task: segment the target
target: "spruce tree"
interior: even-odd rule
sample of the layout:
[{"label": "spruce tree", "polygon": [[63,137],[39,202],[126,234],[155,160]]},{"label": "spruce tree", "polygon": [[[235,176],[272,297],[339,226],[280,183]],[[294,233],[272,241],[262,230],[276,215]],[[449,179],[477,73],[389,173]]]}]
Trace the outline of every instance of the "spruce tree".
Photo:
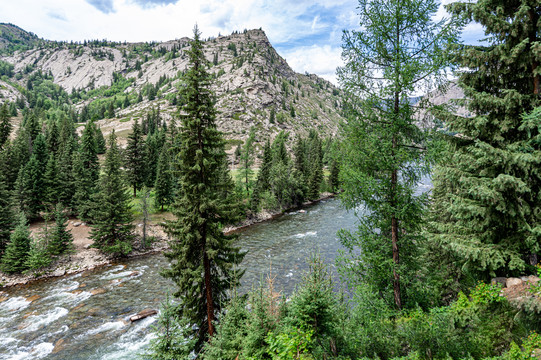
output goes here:
[{"label": "spruce tree", "polygon": [[0,108],[0,149],[2,148],[8,139],[10,134],[11,134],[12,126],[10,116],[7,105],[7,103],[4,103]]},{"label": "spruce tree", "polygon": [[254,150],[255,134],[255,127],[252,126],[248,137],[245,142],[240,155],[240,166],[238,172],[238,176],[241,183],[243,181],[246,192],[246,198],[250,198],[250,191],[252,187],[253,182],[251,178],[253,174],[253,171],[251,167],[253,163]]},{"label": "spruce tree", "polygon": [[75,190],[74,199],[78,215],[82,220],[86,221],[90,220],[90,212],[92,211],[93,203],[92,197],[96,190],[96,186],[99,175],[99,164],[97,154],[97,147],[95,135],[96,133],[94,121],[88,121],[82,134],[80,146],[76,154],[73,167],[75,186]]},{"label": "spruce tree", "polygon": [[54,206],[59,200],[60,191],[59,190],[59,182],[58,165],[54,153],[50,153],[45,170],[44,179],[44,184],[45,188],[43,201],[49,206]]},{"label": "spruce tree", "polygon": [[132,126],[132,132],[128,137],[126,151],[125,167],[127,171],[127,178],[129,183],[133,188],[133,195],[135,198],[137,189],[139,189],[143,186],[145,179],[147,163],[145,162],[146,158],[146,148],[141,127],[137,119]]},{"label": "spruce tree", "polygon": [[163,146],[158,163],[155,186],[155,194],[156,204],[161,207],[161,211],[165,210],[164,209],[164,205],[168,205],[171,203],[173,194],[172,181],[169,158],[168,150],[167,146]]},{"label": "spruce tree", "polygon": [[236,202],[223,194],[232,194],[233,182],[227,172],[225,147],[222,135],[216,128],[215,118],[214,97],[210,89],[211,77],[207,71],[207,61],[205,57],[199,31],[196,26],[190,49],[185,51],[188,56],[190,66],[184,76],[186,86],[181,91],[184,104],[181,109],[182,124],[174,150],[173,165],[180,180],[180,190],[178,196],[171,209],[177,219],[167,222],[166,232],[171,236],[170,249],[165,255],[171,261],[171,267],[163,271],[164,276],[173,280],[178,287],[174,295],[182,301],[178,309],[183,318],[188,319],[190,324],[195,324],[193,335],[197,342],[194,350],[197,354],[206,340],[214,335],[214,324],[228,298],[228,290],[237,286],[239,277],[243,273],[233,269],[239,264],[243,257],[239,249],[233,245],[234,236],[223,234],[223,226],[237,221]]},{"label": "spruce tree", "polygon": [[10,238],[10,234],[13,227],[14,220],[12,196],[8,190],[3,176],[0,173],[0,258],[1,258],[8,243]]},{"label": "spruce tree", "polygon": [[104,154],[106,151],[106,142],[104,136],[100,127],[96,127],[96,138],[97,154]]},{"label": "spruce tree", "polygon": [[25,262],[29,254],[31,240],[26,218],[22,212],[19,215],[18,223],[14,231],[11,233],[10,240],[3,255],[1,267],[3,272],[10,273],[20,273],[27,269]]},{"label": "spruce tree", "polygon": [[435,202],[429,232],[437,248],[461,260],[461,267],[464,272],[486,280],[493,276],[507,276],[524,271],[526,265],[538,263],[541,246],[541,169],[538,162],[541,157],[540,136],[541,113],[540,88],[539,61],[541,55],[539,29],[541,9],[538,3],[525,0],[495,1],[480,0],[474,3],[454,3],[449,6],[450,12],[459,17],[474,21],[482,25],[488,38],[484,45],[461,46],[456,49],[455,63],[461,68],[458,83],[464,90],[467,107],[474,116],[462,117],[447,113],[438,114],[450,132],[458,136],[446,136],[447,144],[445,155],[437,168],[434,183]]},{"label": "spruce tree", "polygon": [[438,8],[437,1],[431,0],[359,0],[359,11],[361,30],[344,32],[342,56],[346,65],[338,70],[339,79],[348,95],[348,120],[343,129],[342,160],[342,178],[345,191],[342,199],[349,209],[363,204],[367,211],[359,219],[359,227],[355,234],[342,232],[341,241],[351,253],[351,261],[343,269],[351,271],[352,281],[360,280],[389,303],[400,309],[407,300],[415,302],[410,284],[415,278],[417,251],[420,238],[420,220],[427,200],[426,195],[415,195],[415,188],[421,177],[429,172],[429,164],[425,161],[427,132],[417,127],[409,99],[415,90],[431,87],[431,81],[441,79],[446,65],[446,50],[450,42],[456,41],[456,27],[445,19],[438,22],[432,20]]},{"label": "spruce tree", "polygon": [[20,168],[15,186],[16,196],[20,211],[22,211],[28,219],[33,220],[38,218],[42,209],[42,202],[45,191],[45,183],[42,175],[43,169],[40,165],[35,155],[32,155],[28,163]]},{"label": "spruce tree", "polygon": [[116,142],[116,137],[114,129],[109,138],[109,149],[107,150],[103,172],[99,180],[99,190],[93,197],[93,201],[100,206],[95,206],[92,212],[92,218],[93,220],[90,238],[94,241],[93,246],[101,250],[114,256],[122,256],[127,254],[132,250],[133,232],[134,227],[131,223],[134,217],[131,212],[130,197],[126,190],[125,180],[121,168],[122,162],[119,148]]},{"label": "spruce tree", "polygon": [[46,137],[47,147],[49,153],[53,153],[56,155],[58,151],[60,138],[59,130],[57,124],[56,120],[52,119],[47,127],[47,133]]},{"label": "spruce tree", "polygon": [[272,165],[272,153],[270,141],[271,140],[267,139],[263,151],[263,159],[259,171],[253,193],[252,194],[250,207],[252,211],[257,211],[260,204],[262,194],[270,188],[270,173]]},{"label": "spruce tree", "polygon": [[67,218],[64,211],[65,211],[64,207],[60,203],[56,205],[55,214],[55,226],[49,241],[47,245],[47,252],[52,255],[61,255],[71,250],[73,246],[73,237],[71,233],[67,228]]}]

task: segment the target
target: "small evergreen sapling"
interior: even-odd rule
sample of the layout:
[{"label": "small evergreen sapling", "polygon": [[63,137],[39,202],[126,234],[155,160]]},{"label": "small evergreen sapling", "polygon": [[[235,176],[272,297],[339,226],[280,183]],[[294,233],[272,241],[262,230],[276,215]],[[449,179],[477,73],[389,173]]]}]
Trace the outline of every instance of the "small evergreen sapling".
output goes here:
[{"label": "small evergreen sapling", "polygon": [[25,215],[21,212],[19,215],[19,222],[15,229],[11,234],[10,241],[7,246],[4,254],[2,258],[2,271],[9,273],[20,273],[27,269],[26,260],[29,256],[31,239],[30,234]]}]

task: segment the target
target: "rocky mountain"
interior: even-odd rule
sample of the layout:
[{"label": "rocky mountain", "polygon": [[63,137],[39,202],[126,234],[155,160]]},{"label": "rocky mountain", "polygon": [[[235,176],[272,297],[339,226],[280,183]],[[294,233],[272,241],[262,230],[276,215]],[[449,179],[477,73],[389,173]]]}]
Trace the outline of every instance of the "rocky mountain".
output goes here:
[{"label": "rocky mountain", "polygon": [[[167,121],[174,118],[181,99],[176,95],[183,84],[182,76],[188,61],[185,51],[188,46],[189,38],[182,38],[165,42],[141,43],[122,43],[99,40],[86,41],[82,43],[46,41],[13,25],[0,24],[0,69],[7,68],[0,81],[0,102],[16,102],[20,105],[63,101],[74,109],[78,122],[94,118],[106,134],[114,127],[121,137],[127,135],[134,120],[142,121],[153,111]],[[205,51],[209,64],[209,71],[215,78],[213,89],[216,95],[218,113],[218,126],[225,134],[231,148],[247,137],[250,127],[255,126],[260,140],[274,136],[282,130],[304,135],[311,129],[317,129],[322,136],[330,136],[336,133],[341,117],[341,91],[329,82],[315,75],[295,73],[274,49],[261,29],[239,32],[205,40]],[[40,99],[37,88],[46,95]]]}]

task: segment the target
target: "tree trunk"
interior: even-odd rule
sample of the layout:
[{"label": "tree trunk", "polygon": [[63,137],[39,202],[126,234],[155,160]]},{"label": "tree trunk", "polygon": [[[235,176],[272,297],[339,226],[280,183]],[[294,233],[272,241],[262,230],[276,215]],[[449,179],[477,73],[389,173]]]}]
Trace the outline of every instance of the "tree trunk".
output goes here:
[{"label": "tree trunk", "polygon": [[210,262],[207,254],[205,250],[204,255],[204,268],[205,284],[205,288],[207,304],[207,309],[208,327],[209,325],[208,331],[209,337],[212,337],[214,333],[213,323],[214,319],[214,312],[212,290],[211,285]]},{"label": "tree trunk", "polygon": [[[400,280],[400,276],[397,270],[399,263],[398,233],[398,220],[396,217],[396,205],[397,207],[396,195],[398,179],[398,171],[393,163],[393,168],[391,176],[391,206],[393,210],[391,221],[391,237],[392,243],[393,261],[395,265],[393,269],[393,286],[395,303],[398,309],[401,309],[402,305],[401,299]],[[396,118],[399,116],[399,92],[395,91],[394,108],[394,114]],[[395,157],[395,153],[397,146],[396,134],[393,134],[392,141],[392,156],[393,162]]]}]

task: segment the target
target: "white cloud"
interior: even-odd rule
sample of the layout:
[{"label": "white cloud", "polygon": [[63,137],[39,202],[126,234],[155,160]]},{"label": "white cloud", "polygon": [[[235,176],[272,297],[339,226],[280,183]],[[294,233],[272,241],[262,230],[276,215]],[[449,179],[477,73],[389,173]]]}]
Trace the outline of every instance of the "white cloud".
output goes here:
[{"label": "white cloud", "polygon": [[302,73],[306,72],[318,74],[320,76],[336,85],[338,84],[336,76],[336,68],[343,65],[343,62],[341,58],[341,48],[328,45],[321,46],[317,45],[311,45],[313,46],[295,48],[289,51],[283,51],[282,54],[286,59],[290,66],[296,71]]}]

